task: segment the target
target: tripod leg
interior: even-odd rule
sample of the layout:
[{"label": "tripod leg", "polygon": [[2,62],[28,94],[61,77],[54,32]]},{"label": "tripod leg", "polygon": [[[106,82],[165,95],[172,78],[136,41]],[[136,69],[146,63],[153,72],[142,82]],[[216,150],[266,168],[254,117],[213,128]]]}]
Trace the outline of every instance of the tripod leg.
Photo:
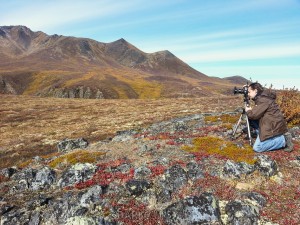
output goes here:
[{"label": "tripod leg", "polygon": [[245,114],[246,118],[247,126],[248,135],[249,141],[250,146],[252,146],[252,140],[251,135],[249,122],[247,114]]},{"label": "tripod leg", "polygon": [[232,138],[234,136],[237,130],[237,129],[241,122],[243,114],[242,113],[236,125],[235,126],[234,131],[232,135]]}]

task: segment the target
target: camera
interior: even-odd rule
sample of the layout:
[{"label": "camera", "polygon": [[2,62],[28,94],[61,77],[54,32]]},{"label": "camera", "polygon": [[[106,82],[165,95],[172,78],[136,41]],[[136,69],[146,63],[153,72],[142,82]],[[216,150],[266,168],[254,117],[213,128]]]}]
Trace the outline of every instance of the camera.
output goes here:
[{"label": "camera", "polygon": [[242,88],[240,88],[234,87],[233,92],[233,94],[243,94],[245,98],[246,97],[248,96],[248,85],[247,85]]},{"label": "camera", "polygon": [[246,85],[241,88],[234,87],[233,92],[234,96],[236,94],[243,94],[244,98],[244,102],[248,105],[249,105],[249,101],[248,90],[249,85],[248,84]]}]

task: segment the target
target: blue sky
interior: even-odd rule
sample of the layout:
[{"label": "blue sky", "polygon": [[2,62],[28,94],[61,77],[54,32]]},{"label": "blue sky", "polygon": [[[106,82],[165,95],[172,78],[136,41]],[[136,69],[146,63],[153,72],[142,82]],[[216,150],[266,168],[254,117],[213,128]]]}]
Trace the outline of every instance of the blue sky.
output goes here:
[{"label": "blue sky", "polygon": [[38,0],[0,0],[0,25],[24,25],[35,31],[42,31],[50,35],[57,34],[68,36],[85,37],[107,43],[123,38],[141,50],[148,53],[164,50],[168,50],[197,70],[211,76],[223,77],[237,75],[256,81],[268,86],[272,83],[276,88],[289,87],[295,87],[300,89],[300,0],[150,0]]}]

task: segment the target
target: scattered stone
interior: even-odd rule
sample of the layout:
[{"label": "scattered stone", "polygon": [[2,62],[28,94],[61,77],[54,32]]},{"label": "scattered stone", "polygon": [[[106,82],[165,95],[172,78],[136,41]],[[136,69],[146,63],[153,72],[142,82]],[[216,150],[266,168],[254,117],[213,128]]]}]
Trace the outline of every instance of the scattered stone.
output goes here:
[{"label": "scattered stone", "polygon": [[95,205],[95,204],[99,204],[101,200],[100,195],[103,193],[102,188],[102,187],[97,185],[92,187],[85,192],[80,199],[80,203],[82,207],[90,208],[91,207]]},{"label": "scattered stone", "polygon": [[134,174],[134,178],[137,179],[143,179],[147,177],[151,174],[151,170],[147,167],[146,166],[142,166],[137,168],[136,167]]},{"label": "scattered stone", "polygon": [[192,196],[172,204],[163,210],[163,215],[166,224],[171,224],[169,225],[178,224],[213,224],[220,225],[222,224],[220,216],[220,211],[217,199],[210,193],[205,193],[199,196]]},{"label": "scattered stone", "polygon": [[0,175],[2,175],[7,178],[9,178],[18,171],[17,170],[15,167],[10,167],[12,168],[5,168],[0,171]]},{"label": "scattered stone", "polygon": [[151,185],[150,184],[148,181],[144,180],[131,180],[127,182],[126,185],[127,190],[129,191],[131,195],[139,196],[140,195],[148,189],[149,189]]},{"label": "scattered stone", "polygon": [[75,149],[80,148],[82,149],[87,148],[88,144],[87,140],[83,139],[84,138],[81,138],[77,139],[65,139],[57,144],[58,152],[62,152],[69,151]]},{"label": "scattered stone", "polygon": [[162,157],[160,157],[152,163],[155,165],[168,165],[170,161],[168,158]]},{"label": "scattered stone", "polygon": [[65,224],[68,218],[78,216],[84,216],[88,211],[88,209],[82,206],[81,205],[79,196],[74,192],[68,192],[64,194],[61,197],[56,199],[50,200],[46,208],[45,207],[42,213],[43,221],[47,221],[47,224]]},{"label": "scattered stone", "polygon": [[171,192],[169,190],[163,189],[162,190],[158,190],[156,194],[156,198],[158,203],[165,203],[170,202],[172,198],[171,197]]},{"label": "scattered stone", "polygon": [[30,216],[28,211],[25,209],[15,208],[10,211],[6,213],[1,216],[1,225],[16,225],[27,224],[29,221]]},{"label": "scattered stone", "polygon": [[36,173],[35,179],[32,181],[31,188],[33,190],[38,190],[46,188],[49,188],[52,184],[56,182],[56,172],[48,167],[44,167],[44,168],[39,169]]},{"label": "scattered stone", "polygon": [[251,204],[238,200],[235,200],[228,203],[225,208],[225,212],[228,214],[228,224],[232,224],[237,225],[241,224],[242,225],[256,225],[258,224],[259,214],[259,208]]},{"label": "scattered stone", "polygon": [[35,190],[39,190],[43,189],[48,188],[54,183],[56,182],[56,172],[48,167],[44,167],[38,170],[30,168],[26,168],[19,172],[14,174],[12,177],[13,180],[17,181],[17,185],[13,187],[13,191],[22,191],[28,189]]},{"label": "scattered stone", "polygon": [[117,131],[115,137],[113,137],[112,141],[115,142],[123,142],[128,141],[135,138],[134,137],[134,136],[137,132],[134,130],[126,130],[124,131]]},{"label": "scattered stone", "polygon": [[180,165],[175,165],[165,171],[163,178],[160,181],[160,185],[162,189],[165,189],[170,191],[173,192],[176,190],[180,189],[182,187],[187,183],[188,179],[187,173],[185,171]]},{"label": "scattered stone", "polygon": [[58,186],[63,187],[73,185],[77,183],[86,181],[87,180],[92,177],[95,172],[97,167],[96,166],[89,163],[83,163],[85,164],[78,163],[76,164],[65,171],[64,172],[62,176],[58,182]]},{"label": "scattered stone", "polygon": [[16,207],[13,205],[3,204],[5,205],[1,205],[0,210],[0,216],[1,216],[9,212]]},{"label": "scattered stone", "polygon": [[278,167],[276,161],[272,160],[269,156],[259,154],[261,155],[257,155],[256,158],[257,160],[255,164],[255,168],[259,171],[265,176],[271,177],[271,176],[275,175],[278,171]]},{"label": "scattered stone", "polygon": [[68,218],[65,224],[66,225],[97,225],[94,219],[89,217],[83,216],[74,216],[76,217],[72,217]]},{"label": "scattered stone", "polygon": [[122,173],[128,173],[130,171],[131,167],[131,165],[126,163],[123,164],[114,169],[111,170],[114,171],[118,171]]},{"label": "scattered stone", "polygon": [[223,176],[226,177],[241,178],[242,175],[247,175],[253,173],[255,169],[255,167],[244,162],[240,162],[236,163],[234,161],[228,160],[227,160],[224,166],[223,171]]},{"label": "scattered stone", "polygon": [[244,199],[249,200],[249,201],[252,205],[257,206],[261,208],[265,206],[267,202],[266,198],[262,195],[256,192],[247,192],[249,193],[245,193],[243,196]]},{"label": "scattered stone", "polygon": [[149,145],[142,145],[138,151],[138,152],[140,156],[146,153],[149,153],[154,151],[154,147],[150,147]]},{"label": "scattered stone", "polygon": [[195,180],[199,179],[204,178],[204,175],[199,165],[194,161],[192,161],[188,163],[186,167],[187,167],[188,171],[188,178],[194,181]]},{"label": "scattered stone", "polygon": [[26,203],[27,208],[30,210],[36,210],[34,209],[39,208],[45,205],[48,205],[51,200],[52,202],[53,198],[54,197],[43,195],[44,194],[39,194],[39,195],[32,198],[31,199],[31,200]]}]

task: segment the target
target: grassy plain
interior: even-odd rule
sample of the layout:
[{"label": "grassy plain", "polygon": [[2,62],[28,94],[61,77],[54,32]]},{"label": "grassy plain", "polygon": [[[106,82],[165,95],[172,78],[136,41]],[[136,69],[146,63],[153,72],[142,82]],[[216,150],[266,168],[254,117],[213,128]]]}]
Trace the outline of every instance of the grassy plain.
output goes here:
[{"label": "grassy plain", "polygon": [[15,165],[38,155],[41,156],[56,152],[56,144],[65,138],[78,138],[82,137],[86,139],[90,142],[94,142],[108,138],[113,136],[117,131],[144,127],[150,124],[161,121],[182,116],[206,112],[211,112],[232,111],[243,104],[241,96],[223,97],[185,98],[149,100],[137,99],[128,99],[110,100],[106,99],[98,100],[74,99],[44,98],[20,95],[0,95],[0,131],[1,135],[0,142],[0,157],[1,159],[0,168]]}]

